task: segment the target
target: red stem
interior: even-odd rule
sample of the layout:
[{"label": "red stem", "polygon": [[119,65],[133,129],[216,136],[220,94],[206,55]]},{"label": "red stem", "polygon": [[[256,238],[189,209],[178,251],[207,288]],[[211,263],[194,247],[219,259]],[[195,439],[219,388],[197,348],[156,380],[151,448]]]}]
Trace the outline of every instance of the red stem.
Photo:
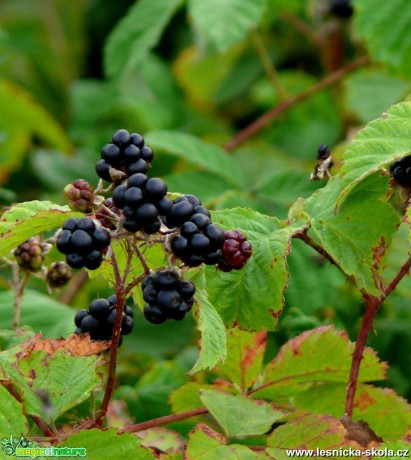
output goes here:
[{"label": "red stem", "polygon": [[94,425],[101,426],[103,419],[107,412],[108,406],[114,389],[116,373],[117,358],[121,327],[123,310],[124,310],[125,294],[124,284],[121,277],[114,251],[113,250],[111,258],[115,278],[116,300],[117,300],[116,307],[116,316],[113,331],[110,353],[108,375],[103,401]]}]

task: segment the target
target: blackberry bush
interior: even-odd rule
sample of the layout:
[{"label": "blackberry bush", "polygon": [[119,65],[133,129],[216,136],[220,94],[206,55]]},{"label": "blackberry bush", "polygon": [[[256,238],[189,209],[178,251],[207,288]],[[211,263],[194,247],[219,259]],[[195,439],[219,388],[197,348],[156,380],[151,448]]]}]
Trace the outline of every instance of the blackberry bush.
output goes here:
[{"label": "blackberry bush", "polygon": [[66,255],[66,261],[69,266],[73,268],[78,269],[85,267],[91,270],[95,270],[101,265],[103,257],[102,252],[109,246],[111,238],[109,233],[98,221],[87,217],[78,219],[76,218],[69,218],[63,225],[62,229],[57,236],[57,249],[62,253]]}]

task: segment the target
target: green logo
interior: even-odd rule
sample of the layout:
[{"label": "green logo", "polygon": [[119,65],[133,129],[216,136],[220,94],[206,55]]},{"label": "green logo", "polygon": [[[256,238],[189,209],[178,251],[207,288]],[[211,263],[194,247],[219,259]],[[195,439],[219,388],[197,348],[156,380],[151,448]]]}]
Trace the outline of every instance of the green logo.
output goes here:
[{"label": "green logo", "polygon": [[6,454],[10,456],[35,458],[40,457],[86,457],[86,448],[70,447],[56,447],[52,446],[48,447],[42,447],[32,444],[34,443],[23,436],[17,437],[10,434],[10,437],[3,437],[1,441],[2,445],[2,450],[4,450]]}]

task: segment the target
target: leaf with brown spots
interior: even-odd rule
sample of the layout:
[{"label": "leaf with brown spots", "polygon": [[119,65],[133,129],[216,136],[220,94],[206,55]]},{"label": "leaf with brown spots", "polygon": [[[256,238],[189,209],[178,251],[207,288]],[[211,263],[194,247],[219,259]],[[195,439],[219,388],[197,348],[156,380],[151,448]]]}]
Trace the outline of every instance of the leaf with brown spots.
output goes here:
[{"label": "leaf with brown spots", "polygon": [[[304,391],[319,382],[347,382],[351,366],[352,355],[354,348],[354,343],[350,342],[345,332],[336,330],[331,326],[323,326],[316,329],[307,331],[292,339],[282,346],[276,358],[268,363],[264,371],[262,383],[256,389],[255,396],[259,398],[266,398],[274,400],[285,399]],[[368,381],[381,380],[385,378],[386,364],[379,361],[374,351],[366,348],[360,371],[359,381]]]},{"label": "leaf with brown spots", "polygon": [[49,355],[51,355],[62,349],[74,356],[89,356],[96,355],[106,350],[110,347],[110,341],[91,341],[89,334],[74,334],[67,338],[63,338],[52,340],[47,338],[43,340],[41,338],[41,334],[37,334],[36,339],[32,338],[23,345],[23,350],[22,357],[27,357],[31,352],[38,351],[44,351]]},{"label": "leaf with brown spots", "polygon": [[262,364],[266,345],[266,331],[255,333],[244,331],[237,329],[230,329],[228,332],[227,353],[228,352],[226,361],[221,365],[219,365],[219,370],[223,377],[235,383],[245,390],[253,385],[257,379],[261,371]]}]

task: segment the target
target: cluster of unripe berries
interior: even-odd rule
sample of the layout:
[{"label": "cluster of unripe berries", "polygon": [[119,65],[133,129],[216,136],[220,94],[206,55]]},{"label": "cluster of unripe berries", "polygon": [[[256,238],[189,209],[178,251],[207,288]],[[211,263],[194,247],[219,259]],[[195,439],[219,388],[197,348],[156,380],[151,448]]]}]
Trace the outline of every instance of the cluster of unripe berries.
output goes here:
[{"label": "cluster of unripe berries", "polygon": [[411,188],[411,156],[407,156],[393,163],[390,167],[390,171],[392,174],[395,181],[399,184],[404,187]]},{"label": "cluster of unripe berries", "polygon": [[[78,311],[75,316],[74,321],[77,328],[74,332],[78,334],[85,333],[89,333],[91,340],[111,340],[116,318],[116,306],[117,300],[115,294],[106,299],[102,298],[93,300],[90,304],[88,310],[84,309]],[[122,314],[120,344],[121,344],[123,335],[127,335],[132,332],[134,324],[133,316],[134,316],[132,308],[125,304]]]},{"label": "cluster of unripe berries", "polygon": [[194,301],[195,285],[190,281],[181,279],[176,271],[172,269],[163,269],[147,276],[143,281],[141,286],[143,293],[143,298],[146,303],[144,310],[144,314],[147,320],[153,323],[158,324],[165,322],[167,319],[182,320],[187,312],[191,311]]}]

